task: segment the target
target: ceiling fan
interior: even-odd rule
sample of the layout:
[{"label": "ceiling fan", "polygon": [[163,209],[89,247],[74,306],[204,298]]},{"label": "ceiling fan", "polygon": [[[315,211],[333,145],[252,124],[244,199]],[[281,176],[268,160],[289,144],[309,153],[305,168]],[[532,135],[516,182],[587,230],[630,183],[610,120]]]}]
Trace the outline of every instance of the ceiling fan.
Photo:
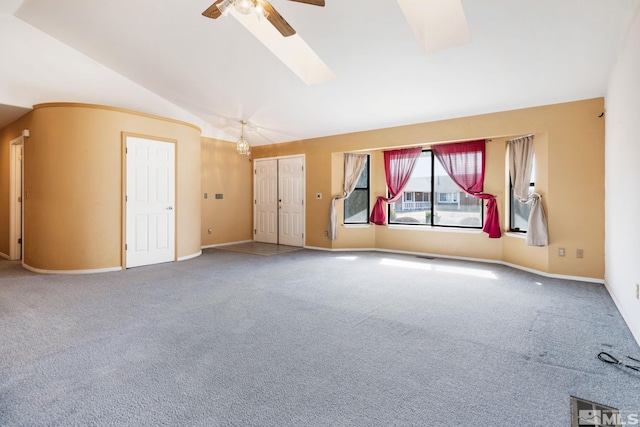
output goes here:
[{"label": "ceiling fan", "polygon": [[[239,12],[243,14],[248,14],[255,13],[260,17],[265,17],[284,37],[293,36],[296,32],[289,24],[275,9],[267,0],[218,0],[204,11],[202,15],[209,18],[215,19],[222,15],[227,15],[230,8],[233,7]],[[323,7],[325,6],[325,0],[289,0],[293,1]]]}]

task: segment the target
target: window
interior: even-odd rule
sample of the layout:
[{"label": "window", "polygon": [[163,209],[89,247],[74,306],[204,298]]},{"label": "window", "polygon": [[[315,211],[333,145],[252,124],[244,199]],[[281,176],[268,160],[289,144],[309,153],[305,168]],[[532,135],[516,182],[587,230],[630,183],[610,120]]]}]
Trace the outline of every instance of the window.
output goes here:
[{"label": "window", "polygon": [[344,200],[344,224],[367,224],[369,221],[369,201],[370,197],[369,192],[369,162],[370,156],[367,157],[364,167],[353,192],[348,198]]},{"label": "window", "polygon": [[[528,220],[531,209],[531,203],[521,203],[515,195],[512,184],[510,181],[510,231],[517,232],[526,233],[528,228]],[[534,193],[535,181],[535,156],[533,162],[531,175],[530,179],[529,194]]]},{"label": "window", "polygon": [[460,189],[448,175],[440,163],[435,158],[430,150],[424,150],[417,162],[411,177],[403,191],[403,196],[396,202],[389,205],[388,219],[390,224],[407,224],[471,228],[481,228],[483,221],[483,201],[470,196]]},{"label": "window", "polygon": [[444,193],[444,192],[438,194],[439,198],[439,203],[457,203],[458,201],[458,193]]}]

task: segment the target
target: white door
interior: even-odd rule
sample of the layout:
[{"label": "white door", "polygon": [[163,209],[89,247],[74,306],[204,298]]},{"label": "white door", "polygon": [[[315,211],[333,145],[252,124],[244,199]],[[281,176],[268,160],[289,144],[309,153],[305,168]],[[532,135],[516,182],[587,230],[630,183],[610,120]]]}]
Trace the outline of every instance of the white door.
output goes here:
[{"label": "white door", "polygon": [[287,158],[260,160],[255,160],[254,201],[255,205],[254,214],[254,241],[295,246],[304,246],[304,157],[288,157]]},{"label": "white door", "polygon": [[278,160],[261,160],[255,162],[254,203],[255,203],[254,216],[255,227],[254,228],[254,240],[258,242],[273,243],[278,243],[278,190],[277,186],[278,180]]},{"label": "white door", "polygon": [[279,215],[279,243],[284,245],[297,246],[304,246],[304,159],[300,157],[278,159]]},{"label": "white door", "polygon": [[19,137],[11,141],[11,146],[10,153],[11,157],[10,162],[10,213],[9,217],[10,229],[10,237],[9,258],[12,260],[18,260],[22,258],[22,170],[22,164],[23,138]]},{"label": "white door", "polygon": [[166,142],[135,137],[126,137],[126,268],[166,262],[175,261],[175,144]]}]

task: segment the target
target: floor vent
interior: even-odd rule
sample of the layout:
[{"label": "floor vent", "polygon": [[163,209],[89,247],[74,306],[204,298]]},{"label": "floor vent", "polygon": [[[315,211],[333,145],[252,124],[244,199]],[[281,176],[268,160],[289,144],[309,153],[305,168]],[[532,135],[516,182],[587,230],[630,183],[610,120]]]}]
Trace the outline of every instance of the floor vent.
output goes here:
[{"label": "floor vent", "polygon": [[622,427],[619,410],[611,407],[571,396],[571,403],[572,427],[602,427],[606,426],[617,427]]}]

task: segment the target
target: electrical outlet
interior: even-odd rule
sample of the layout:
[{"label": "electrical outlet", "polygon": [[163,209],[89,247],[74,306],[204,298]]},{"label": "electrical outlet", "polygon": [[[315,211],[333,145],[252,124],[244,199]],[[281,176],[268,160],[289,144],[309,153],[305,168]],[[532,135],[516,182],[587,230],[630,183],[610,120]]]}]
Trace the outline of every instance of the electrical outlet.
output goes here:
[{"label": "electrical outlet", "polygon": [[563,257],[565,256],[565,248],[559,248],[558,252],[558,256]]},{"label": "electrical outlet", "polygon": [[315,197],[316,197],[317,200],[321,200],[322,198],[322,193],[316,193]]},{"label": "electrical outlet", "polygon": [[324,231],[324,236],[327,237],[328,237],[328,231]]},{"label": "electrical outlet", "polygon": [[583,258],[584,252],[583,254],[583,249],[577,249],[576,253],[576,257],[579,258]]}]

